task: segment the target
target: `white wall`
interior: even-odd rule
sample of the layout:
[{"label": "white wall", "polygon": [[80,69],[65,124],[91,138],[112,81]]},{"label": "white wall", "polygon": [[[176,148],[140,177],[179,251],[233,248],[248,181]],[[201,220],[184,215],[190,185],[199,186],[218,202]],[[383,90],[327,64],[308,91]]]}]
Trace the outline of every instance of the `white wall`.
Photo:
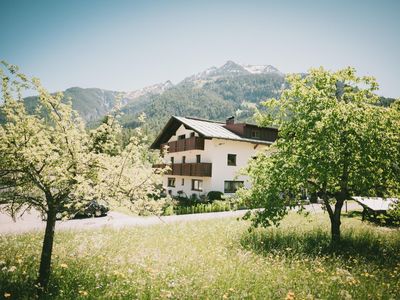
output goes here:
[{"label": "white wall", "polygon": [[[164,159],[164,163],[170,163],[172,157],[174,157],[174,163],[182,163],[182,157],[186,156],[186,163],[196,163],[196,155],[201,154],[201,162],[212,163],[212,177],[198,177],[186,176],[164,175],[163,184],[167,191],[171,190],[173,195],[176,195],[178,191],[183,191],[189,196],[193,194],[206,194],[210,191],[219,191],[224,192],[224,181],[245,181],[245,187],[250,187],[247,177],[242,175],[238,176],[240,169],[246,166],[249,159],[258,152],[266,149],[269,146],[244,142],[221,139],[205,139],[205,150],[192,150],[165,154]],[[186,130],[182,124],[176,132],[176,134],[170,138],[169,142],[177,140],[179,135],[185,134],[188,139],[192,130]],[[203,181],[203,192],[192,191],[192,179],[198,179]],[[236,154],[236,166],[227,166],[227,154]],[[175,187],[167,187],[168,178],[175,178]],[[184,178],[184,185],[181,184],[182,178]]]},{"label": "white wall", "polygon": [[[250,186],[247,176],[239,175],[241,169],[245,167],[250,159],[260,151],[265,150],[268,146],[246,142],[242,142],[222,139],[212,139],[208,145],[207,152],[211,154],[212,158],[212,180],[211,184],[214,190],[224,192],[224,181],[244,181],[245,187],[249,188]],[[227,159],[228,154],[236,154],[236,166],[228,166]]]},{"label": "white wall", "polygon": [[[169,175],[165,175],[163,180],[163,184],[164,188],[168,191],[172,191],[172,195],[176,196],[178,193],[178,191],[182,191],[189,197],[193,194],[201,195],[203,194],[207,194],[209,190],[213,190],[211,184],[211,177],[203,177],[183,176]],[[201,192],[192,190],[192,180],[194,179],[203,180],[203,191]],[[175,178],[175,187],[169,187],[167,186],[168,182],[168,178]],[[182,179],[184,179],[184,185],[182,185]]]},{"label": "white wall", "polygon": [[193,131],[194,130],[188,130],[183,126],[185,125],[181,125],[177,130],[175,134],[170,138],[168,142],[170,142],[178,140],[178,136],[185,134],[187,139],[188,138],[189,138],[191,133],[195,133],[195,136],[199,136],[198,133]]}]

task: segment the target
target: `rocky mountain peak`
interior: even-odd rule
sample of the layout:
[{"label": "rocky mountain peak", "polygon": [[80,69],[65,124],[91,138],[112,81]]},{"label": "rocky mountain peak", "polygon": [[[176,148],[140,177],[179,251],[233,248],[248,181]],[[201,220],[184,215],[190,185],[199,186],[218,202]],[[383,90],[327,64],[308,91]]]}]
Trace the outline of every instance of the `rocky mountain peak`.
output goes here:
[{"label": "rocky mountain peak", "polygon": [[148,86],[141,89],[129,92],[126,94],[126,98],[131,99],[135,99],[142,96],[147,95],[154,95],[161,94],[166,90],[174,86],[172,82],[168,79],[167,81]]},{"label": "rocky mountain peak", "polygon": [[184,81],[196,81],[211,80],[216,79],[222,77],[229,77],[241,75],[258,74],[276,73],[280,73],[278,69],[271,65],[246,65],[237,63],[231,60],[229,60],[219,68],[214,66],[196,74],[186,78]]}]

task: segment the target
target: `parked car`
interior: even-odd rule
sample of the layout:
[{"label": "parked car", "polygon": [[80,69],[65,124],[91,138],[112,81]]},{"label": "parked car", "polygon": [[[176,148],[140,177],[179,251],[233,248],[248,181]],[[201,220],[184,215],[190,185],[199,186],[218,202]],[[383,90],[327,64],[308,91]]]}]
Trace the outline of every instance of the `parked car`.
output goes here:
[{"label": "parked car", "polygon": [[[86,206],[83,210],[76,212],[71,212],[70,209],[66,208],[61,210],[56,214],[56,218],[57,220],[61,220],[67,213],[68,215],[68,219],[79,218],[93,217],[97,217],[106,216],[109,210],[110,209],[106,206],[99,203],[95,200],[92,200],[86,204]],[[46,216],[44,215],[42,219],[46,221]]]},{"label": "parked car", "polygon": [[80,211],[74,214],[75,215],[71,218],[90,217],[97,217],[106,216],[109,210],[109,208],[104,205],[100,204],[95,200],[93,200],[88,203],[83,211]]}]

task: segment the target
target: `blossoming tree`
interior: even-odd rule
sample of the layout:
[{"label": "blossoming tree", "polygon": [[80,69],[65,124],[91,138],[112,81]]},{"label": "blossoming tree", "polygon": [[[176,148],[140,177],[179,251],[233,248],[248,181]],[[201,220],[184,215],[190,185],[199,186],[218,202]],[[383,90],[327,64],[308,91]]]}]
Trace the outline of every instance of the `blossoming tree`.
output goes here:
[{"label": "blossoming tree", "polygon": [[[0,111],[4,122],[0,126],[0,202],[2,209],[14,216],[32,207],[38,210],[46,216],[46,226],[41,256],[38,281],[39,292],[46,291],[50,276],[51,259],[57,212],[66,211],[73,213],[83,209],[88,201],[95,199],[105,200],[111,204],[126,205],[138,202],[142,204],[147,201],[150,194],[156,193],[155,187],[160,178],[152,171],[150,163],[146,156],[147,148],[143,141],[144,137],[139,131],[125,148],[120,148],[114,135],[118,134],[119,126],[116,121],[106,122],[96,130],[89,133],[78,115],[72,108],[70,103],[64,103],[62,93],[51,94],[44,89],[37,78],[30,79],[20,73],[17,67],[3,63],[0,72],[2,86]],[[22,98],[24,89],[32,89],[38,93],[38,107],[34,113],[28,114]]]}]

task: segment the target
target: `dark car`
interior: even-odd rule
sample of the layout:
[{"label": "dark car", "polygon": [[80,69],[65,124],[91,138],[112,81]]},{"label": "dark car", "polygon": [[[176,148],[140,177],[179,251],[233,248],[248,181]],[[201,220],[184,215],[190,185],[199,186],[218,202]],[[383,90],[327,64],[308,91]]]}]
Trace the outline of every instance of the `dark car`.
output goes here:
[{"label": "dark car", "polygon": [[[63,217],[67,215],[69,220],[70,219],[76,218],[97,217],[106,216],[109,210],[109,208],[99,203],[95,200],[91,200],[93,201],[88,202],[83,210],[76,212],[74,212],[67,208],[63,209],[56,213],[56,219],[60,221]],[[47,216],[44,215],[42,219],[46,220]]]},{"label": "dark car", "polygon": [[78,211],[78,212],[74,214],[72,218],[76,218],[93,217],[97,217],[106,216],[109,210],[109,208],[103,205],[98,203],[96,200],[93,200],[88,203],[83,211]]}]

